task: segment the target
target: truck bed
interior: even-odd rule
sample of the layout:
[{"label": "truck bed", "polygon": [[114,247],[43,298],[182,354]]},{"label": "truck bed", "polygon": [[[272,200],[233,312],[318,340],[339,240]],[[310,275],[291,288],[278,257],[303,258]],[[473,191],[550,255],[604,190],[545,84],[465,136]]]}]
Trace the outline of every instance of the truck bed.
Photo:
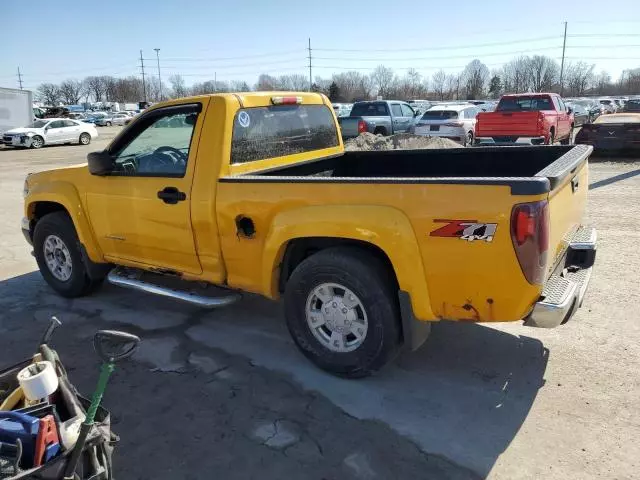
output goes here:
[{"label": "truck bed", "polygon": [[346,152],[342,155],[284,167],[257,171],[246,175],[222,178],[221,181],[238,181],[279,182],[290,176],[289,181],[323,182],[328,181],[359,183],[437,183],[507,185],[511,186],[512,194],[538,194],[553,190],[555,186],[587,159],[590,149],[587,145],[572,146],[492,147],[408,150]]}]

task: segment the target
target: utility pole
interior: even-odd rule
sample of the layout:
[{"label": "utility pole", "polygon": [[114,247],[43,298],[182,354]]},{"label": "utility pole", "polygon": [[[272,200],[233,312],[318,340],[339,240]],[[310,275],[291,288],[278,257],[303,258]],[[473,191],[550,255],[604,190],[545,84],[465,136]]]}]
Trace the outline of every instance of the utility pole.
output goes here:
[{"label": "utility pole", "polygon": [[217,72],[214,72],[214,93],[218,92],[217,91]]},{"label": "utility pole", "polygon": [[562,96],[563,92],[563,77],[564,71],[565,51],[566,47],[567,29],[567,23],[565,20],[564,25],[564,34],[563,47],[561,64],[560,81],[560,96]]},{"label": "utility pole", "polygon": [[309,73],[309,91],[312,91],[312,84],[313,86],[312,77],[312,54],[310,38],[308,38],[308,45]]},{"label": "utility pole", "polygon": [[18,81],[20,89],[21,90],[23,90],[23,86],[22,77],[20,70],[20,68],[18,65],[17,71]]},{"label": "utility pole", "polygon": [[160,72],[159,53],[160,49],[158,48],[154,48],[155,51],[157,55],[157,66],[159,82],[160,94],[160,100],[163,100],[163,95],[161,79]]},{"label": "utility pole", "polygon": [[142,74],[143,90],[143,98],[145,103],[147,102],[146,85],[145,76],[144,65],[143,54],[142,50],[140,50],[140,54],[141,70]]}]

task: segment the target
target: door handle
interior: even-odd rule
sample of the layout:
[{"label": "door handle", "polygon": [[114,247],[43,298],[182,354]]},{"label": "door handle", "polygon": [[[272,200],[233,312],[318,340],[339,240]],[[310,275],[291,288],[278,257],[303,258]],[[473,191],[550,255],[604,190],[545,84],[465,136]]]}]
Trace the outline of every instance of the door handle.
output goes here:
[{"label": "door handle", "polygon": [[157,197],[165,203],[170,204],[176,204],[180,201],[184,201],[187,198],[185,193],[180,191],[175,187],[166,187],[157,193]]}]

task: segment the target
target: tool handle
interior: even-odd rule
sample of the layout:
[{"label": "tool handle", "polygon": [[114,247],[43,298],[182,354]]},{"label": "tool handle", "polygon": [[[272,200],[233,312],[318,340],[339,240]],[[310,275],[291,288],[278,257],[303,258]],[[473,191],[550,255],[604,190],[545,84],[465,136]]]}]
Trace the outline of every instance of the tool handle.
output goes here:
[{"label": "tool handle", "polygon": [[56,328],[62,325],[62,322],[59,320],[54,316],[52,316],[48,327],[43,336],[39,345],[48,344],[50,339],[51,339],[52,335]]},{"label": "tool handle", "polygon": [[[129,358],[137,349],[141,339],[135,335],[120,331],[110,330],[100,330],[94,335],[93,342],[94,348],[99,357],[104,361],[110,363],[114,363]],[[119,346],[115,351],[108,350],[108,344]]]}]

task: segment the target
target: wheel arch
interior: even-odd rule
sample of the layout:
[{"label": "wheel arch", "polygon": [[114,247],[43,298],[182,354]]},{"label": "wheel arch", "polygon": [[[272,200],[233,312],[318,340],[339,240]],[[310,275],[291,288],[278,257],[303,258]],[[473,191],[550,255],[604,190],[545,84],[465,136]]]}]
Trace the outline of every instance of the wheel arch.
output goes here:
[{"label": "wheel arch", "polygon": [[435,320],[429,301],[428,291],[422,259],[415,234],[407,217],[400,211],[391,207],[369,206],[333,206],[305,207],[281,213],[275,217],[265,242],[262,269],[262,293],[270,298],[279,298],[286,282],[297,265],[310,255],[324,249],[339,246],[348,246],[360,249],[381,259],[393,275],[399,290],[408,293],[416,317],[422,320]]},{"label": "wheel arch", "polygon": [[74,186],[67,182],[51,182],[30,187],[28,196],[25,200],[25,217],[28,218],[31,236],[39,219],[50,213],[57,212],[64,212],[69,216],[73,223],[80,242],[84,248],[89,259],[97,263],[104,262],[102,254],[95,239],[78,193]]}]

